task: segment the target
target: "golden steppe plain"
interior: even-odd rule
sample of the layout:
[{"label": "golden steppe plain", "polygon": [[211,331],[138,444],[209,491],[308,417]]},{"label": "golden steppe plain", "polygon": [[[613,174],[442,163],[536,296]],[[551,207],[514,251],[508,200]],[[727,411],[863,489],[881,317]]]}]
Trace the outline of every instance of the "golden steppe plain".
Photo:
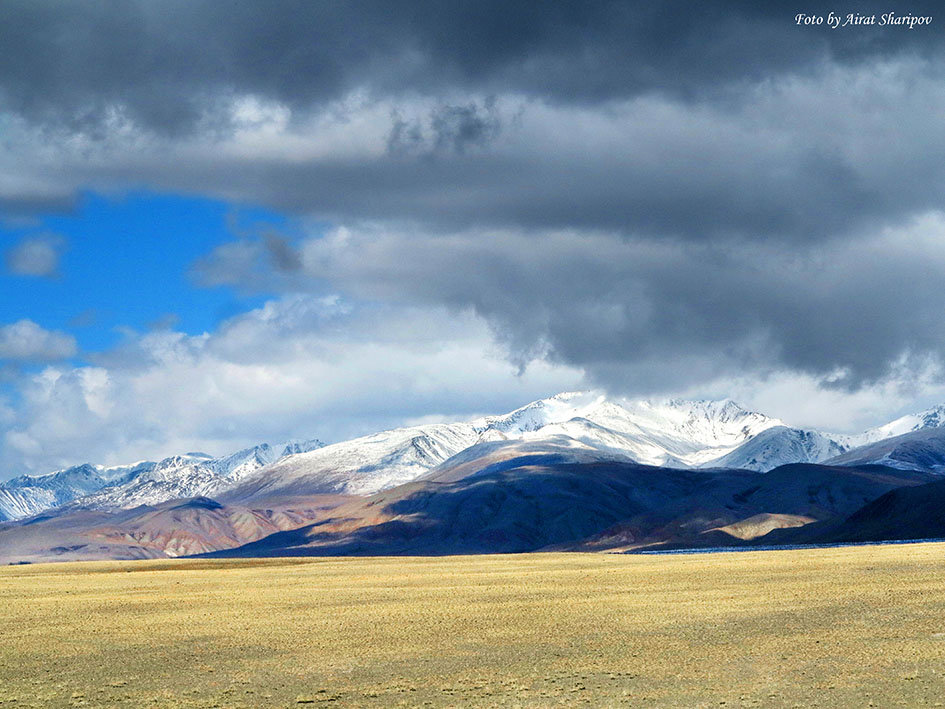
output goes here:
[{"label": "golden steppe plain", "polygon": [[837,706],[929,706],[945,703],[945,543],[669,556],[558,554],[429,558],[197,560],[55,564],[0,568],[0,702],[4,706],[297,706],[326,703],[349,706]]}]

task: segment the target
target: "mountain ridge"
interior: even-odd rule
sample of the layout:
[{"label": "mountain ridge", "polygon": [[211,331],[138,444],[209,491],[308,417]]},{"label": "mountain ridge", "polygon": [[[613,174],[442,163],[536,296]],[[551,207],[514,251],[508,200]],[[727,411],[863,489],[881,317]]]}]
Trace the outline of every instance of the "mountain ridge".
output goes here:
[{"label": "mountain ridge", "polygon": [[[730,399],[710,400],[663,399],[650,400],[609,397],[598,391],[575,391],[536,400],[507,413],[451,423],[437,423],[391,429],[327,445],[317,440],[288,442],[280,447],[264,443],[217,458],[199,452],[109,468],[86,464],[39,476],[21,476],[0,485],[0,519],[20,519],[52,508],[126,508],[197,496],[219,496],[234,503],[256,498],[302,494],[346,494],[367,495],[421,478],[456,455],[485,442],[519,441],[556,451],[564,439],[572,440],[570,456],[582,445],[586,455],[598,459],[629,460],[646,465],[698,468],[743,468],[762,472],[787,463],[846,462],[860,464],[884,462],[908,468],[909,460],[897,462],[875,448],[892,434],[904,436],[923,431],[945,430],[945,405],[908,415],[856,435],[834,434],[787,426],[782,420],[743,408]],[[937,472],[945,463],[945,441],[939,457],[919,467]]]}]

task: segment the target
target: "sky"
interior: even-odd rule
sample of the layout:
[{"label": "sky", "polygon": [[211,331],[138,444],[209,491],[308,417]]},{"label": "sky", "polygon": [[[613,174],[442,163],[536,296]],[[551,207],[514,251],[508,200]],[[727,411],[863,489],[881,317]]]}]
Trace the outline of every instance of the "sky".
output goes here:
[{"label": "sky", "polygon": [[927,27],[797,25],[797,12],[826,16],[838,7],[770,2],[301,2],[286,0],[232,4],[200,0],[66,2],[11,0],[0,4],[0,479],[89,461],[114,464],[196,450],[220,455],[257,442],[315,438],[329,442],[400,425],[502,412],[560,391],[591,387],[627,397],[727,397],[796,425],[848,433],[945,401],[945,132],[945,19],[931,2],[863,4],[842,11],[928,15]]}]

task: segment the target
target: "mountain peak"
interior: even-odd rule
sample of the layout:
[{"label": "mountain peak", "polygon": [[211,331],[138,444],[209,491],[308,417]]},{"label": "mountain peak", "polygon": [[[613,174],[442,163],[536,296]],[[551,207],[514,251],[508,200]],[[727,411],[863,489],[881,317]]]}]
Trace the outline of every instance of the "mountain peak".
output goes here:
[{"label": "mountain peak", "polygon": [[84,463],[78,465],[39,475],[22,475],[12,479],[3,484],[6,487],[30,487],[38,485],[47,485],[54,484],[59,481],[68,480],[73,480],[81,478],[88,478],[97,475],[99,472],[96,467],[88,463]]},{"label": "mountain peak", "polygon": [[327,444],[318,439],[299,440],[291,439],[283,443],[280,458],[307,452],[323,447]]},{"label": "mountain peak", "polygon": [[939,405],[926,410],[916,415],[921,418],[922,427],[927,428],[937,428],[945,426],[945,405]]},{"label": "mountain peak", "polygon": [[664,401],[664,405],[674,408],[715,416],[748,414],[762,416],[764,415],[745,408],[729,397],[719,399],[695,399],[675,398]]},{"label": "mountain peak", "polygon": [[945,427],[945,405],[937,405],[922,411],[902,416],[886,424],[869,429],[861,434],[847,437],[848,442],[851,447],[866,445],[897,436],[928,428],[938,428]]}]

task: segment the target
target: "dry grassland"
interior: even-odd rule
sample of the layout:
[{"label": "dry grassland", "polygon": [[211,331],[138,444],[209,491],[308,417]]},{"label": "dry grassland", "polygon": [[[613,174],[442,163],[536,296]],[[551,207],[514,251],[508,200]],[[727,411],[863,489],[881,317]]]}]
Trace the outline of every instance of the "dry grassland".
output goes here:
[{"label": "dry grassland", "polygon": [[945,544],[680,556],[633,556],[542,554],[493,557],[120,562],[59,564],[0,568],[0,706],[300,706],[332,702],[347,706],[589,705],[596,706],[923,706],[945,702]]}]

